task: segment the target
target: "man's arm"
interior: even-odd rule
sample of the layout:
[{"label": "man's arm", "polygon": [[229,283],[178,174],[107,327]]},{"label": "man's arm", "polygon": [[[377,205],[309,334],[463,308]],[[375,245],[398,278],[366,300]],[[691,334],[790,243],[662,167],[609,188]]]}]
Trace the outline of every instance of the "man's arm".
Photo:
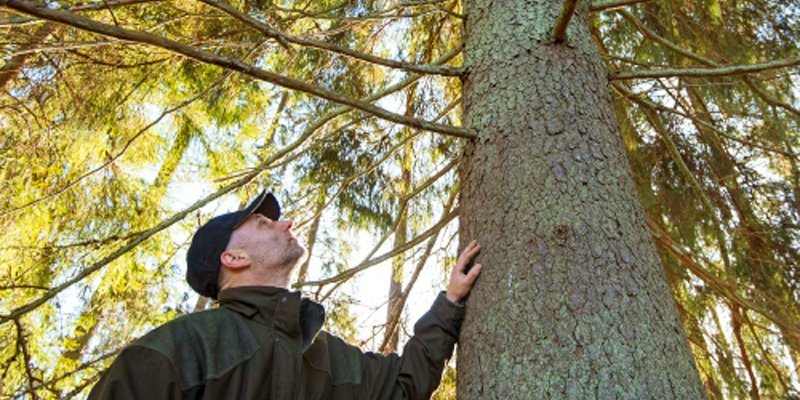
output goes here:
[{"label": "man's arm", "polygon": [[89,396],[89,400],[96,400],[159,399],[181,399],[181,393],[178,382],[173,366],[167,358],[154,350],[140,346],[132,346],[123,350],[93,389]]},{"label": "man's arm", "polygon": [[474,284],[482,268],[481,264],[476,264],[467,271],[467,267],[472,258],[479,252],[480,246],[473,240],[460,255],[451,274],[447,291],[439,294],[431,308],[415,325],[414,334],[405,346],[402,358],[395,354],[387,356],[371,353],[365,355],[366,361],[363,367],[362,383],[367,391],[365,398],[381,400],[386,399],[428,399],[439,385],[445,362],[451,357],[458,337],[465,310],[462,302],[466,297]]}]

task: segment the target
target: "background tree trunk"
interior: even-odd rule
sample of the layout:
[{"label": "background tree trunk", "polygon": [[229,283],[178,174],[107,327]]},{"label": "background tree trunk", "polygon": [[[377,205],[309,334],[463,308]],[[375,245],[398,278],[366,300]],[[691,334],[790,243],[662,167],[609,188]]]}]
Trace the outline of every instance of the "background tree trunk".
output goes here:
[{"label": "background tree trunk", "polygon": [[[405,306],[402,298],[403,269],[405,262],[405,255],[401,254],[392,259],[392,273],[390,277],[386,318],[386,329],[381,351],[386,354],[398,351],[400,323],[395,323],[394,318],[400,321],[402,311],[396,308]],[[400,159],[401,175],[396,189],[398,198],[406,196],[411,192],[411,171],[413,164],[413,147],[411,143],[403,144],[402,154]],[[409,211],[406,211],[401,215],[395,230],[394,243],[395,248],[403,246],[407,241]],[[413,83],[407,91],[405,116],[414,117],[414,102],[417,85]],[[394,326],[393,330],[388,328]]]},{"label": "background tree trunk", "polygon": [[559,44],[548,39],[563,2],[465,0],[465,41],[464,124],[480,133],[461,168],[461,245],[476,237],[484,247],[479,258],[486,267],[468,302],[468,313],[461,333],[458,370],[458,399],[499,398],[703,398],[703,390],[682,326],[641,209],[612,108],[606,72],[587,28],[587,2],[581,2],[567,32],[567,41]]}]

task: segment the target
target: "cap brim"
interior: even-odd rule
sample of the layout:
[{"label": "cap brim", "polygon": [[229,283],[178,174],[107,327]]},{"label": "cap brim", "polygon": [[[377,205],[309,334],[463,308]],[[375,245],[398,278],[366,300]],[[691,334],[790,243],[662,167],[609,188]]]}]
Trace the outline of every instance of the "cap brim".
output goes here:
[{"label": "cap brim", "polygon": [[255,213],[260,214],[277,221],[280,217],[281,212],[279,203],[275,197],[271,192],[264,191],[256,197],[246,209],[240,211],[241,217],[234,226],[234,228],[241,224],[248,216]]}]

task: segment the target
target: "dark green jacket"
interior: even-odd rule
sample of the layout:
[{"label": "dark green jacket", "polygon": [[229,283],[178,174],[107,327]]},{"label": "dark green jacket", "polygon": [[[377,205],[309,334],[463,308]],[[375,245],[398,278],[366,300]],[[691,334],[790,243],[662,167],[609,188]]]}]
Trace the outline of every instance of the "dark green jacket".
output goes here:
[{"label": "dark green jacket", "polygon": [[270,399],[274,400],[319,399],[427,399],[439,384],[445,360],[451,357],[465,309],[449,301],[441,292],[431,308],[415,325],[415,334],[404,347],[403,356],[366,353],[321,329],[326,315],[322,306],[285,289],[269,287],[238,287],[222,291],[219,296],[221,307],[180,317],[154,330],[124,349],[91,392],[89,399],[214,399]]}]

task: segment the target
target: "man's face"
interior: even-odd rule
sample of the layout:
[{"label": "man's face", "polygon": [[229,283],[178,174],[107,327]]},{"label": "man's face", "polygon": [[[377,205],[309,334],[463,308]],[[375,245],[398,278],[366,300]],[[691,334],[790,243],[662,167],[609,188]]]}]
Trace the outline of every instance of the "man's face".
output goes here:
[{"label": "man's face", "polygon": [[268,271],[285,270],[290,272],[304,260],[308,252],[298,241],[291,230],[292,224],[291,220],[274,221],[260,214],[252,214],[238,227],[234,230],[227,248],[231,249],[236,248],[245,251],[250,258],[251,266],[264,268]]}]

